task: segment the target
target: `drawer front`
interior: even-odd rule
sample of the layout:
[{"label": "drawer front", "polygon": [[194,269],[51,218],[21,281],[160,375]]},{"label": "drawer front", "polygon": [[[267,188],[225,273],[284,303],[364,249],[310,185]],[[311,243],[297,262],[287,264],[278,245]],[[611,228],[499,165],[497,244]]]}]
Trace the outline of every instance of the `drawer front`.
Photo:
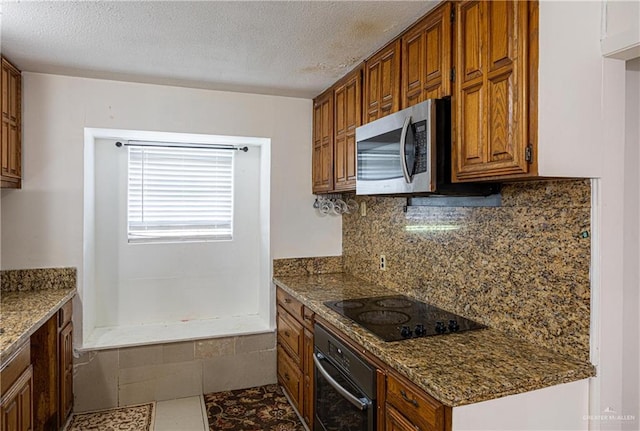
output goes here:
[{"label": "drawer front", "polygon": [[301,363],[304,335],[302,325],[283,310],[279,308],[278,312],[277,325],[277,330],[278,342],[288,349],[296,364],[301,368],[303,363]]},{"label": "drawer front", "polygon": [[58,313],[59,320],[58,321],[58,329],[64,328],[66,324],[70,322],[72,318],[72,300],[67,301],[60,309]]},{"label": "drawer front", "polygon": [[407,419],[421,430],[440,431],[444,430],[444,405],[431,397],[423,391],[403,379],[392,374],[388,374],[387,385],[386,401],[404,415]]},{"label": "drawer front", "polygon": [[28,340],[8,361],[3,367],[0,373],[0,380],[1,394],[4,395],[25,370],[30,366],[31,359],[30,358],[30,343]]},{"label": "drawer front", "polygon": [[298,412],[302,411],[300,408],[303,395],[303,383],[302,374],[299,368],[294,363],[292,359],[282,347],[278,344],[277,355],[277,368],[278,380],[285,389]]},{"label": "drawer front", "polygon": [[297,319],[302,322],[303,320],[303,307],[302,303],[286,292],[280,288],[278,288],[276,293],[277,295],[277,303],[281,306]]}]

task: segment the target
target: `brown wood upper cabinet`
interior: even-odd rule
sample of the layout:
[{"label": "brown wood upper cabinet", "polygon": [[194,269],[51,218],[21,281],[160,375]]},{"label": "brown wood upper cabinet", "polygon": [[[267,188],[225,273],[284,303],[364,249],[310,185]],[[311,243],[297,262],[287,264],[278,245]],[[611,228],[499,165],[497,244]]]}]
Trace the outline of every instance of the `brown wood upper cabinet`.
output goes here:
[{"label": "brown wood upper cabinet", "polygon": [[397,38],[375,54],[365,62],[364,73],[364,107],[365,111],[364,115],[363,122],[367,123],[390,114],[396,112],[400,109],[400,65],[401,39]]},{"label": "brown wood upper cabinet", "polygon": [[312,189],[314,194],[331,192],[333,189],[333,114],[334,110],[333,101],[333,89],[329,89],[314,100],[313,119],[313,144],[312,167]]},{"label": "brown wood upper cabinet", "polygon": [[453,97],[454,114],[453,181],[461,181],[528,176],[535,173],[530,165],[532,148],[529,144],[529,128],[534,127],[529,120],[529,61],[537,61],[537,42],[530,53],[530,29],[537,38],[537,23],[530,19],[530,8],[537,8],[537,2],[497,1],[463,1],[455,3],[455,35],[456,45],[454,99]]},{"label": "brown wood upper cabinet", "polygon": [[354,191],[356,183],[356,148],[355,129],[362,124],[361,105],[362,107],[361,93],[362,81],[361,77],[362,69],[358,68],[346,76],[334,86],[334,109],[335,113],[334,130],[334,162],[333,166],[335,191]]},{"label": "brown wood upper cabinet", "polygon": [[1,91],[2,121],[0,137],[1,146],[0,151],[1,166],[0,169],[0,184],[1,188],[21,188],[21,132],[22,126],[21,105],[22,89],[21,72],[6,59],[2,56],[1,63]]},{"label": "brown wood upper cabinet", "polygon": [[451,53],[452,25],[452,6],[450,2],[445,2],[430,13],[406,32],[402,37],[402,108],[406,108],[431,98],[440,98],[451,95],[451,79],[452,57]]}]

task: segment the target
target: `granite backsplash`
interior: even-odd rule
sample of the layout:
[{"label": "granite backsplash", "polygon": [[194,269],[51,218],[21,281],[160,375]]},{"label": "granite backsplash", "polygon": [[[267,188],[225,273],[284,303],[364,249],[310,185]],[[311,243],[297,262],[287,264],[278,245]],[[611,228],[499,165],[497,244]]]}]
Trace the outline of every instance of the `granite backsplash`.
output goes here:
[{"label": "granite backsplash", "polygon": [[273,277],[294,276],[303,276],[316,274],[339,273],[343,272],[343,256],[328,256],[326,257],[294,258],[274,259],[273,264]]},{"label": "granite backsplash", "polygon": [[[517,183],[502,186],[502,207],[471,208],[467,207],[408,207],[405,213],[406,198],[356,197],[359,203],[366,202],[367,212],[366,217],[356,214],[343,215],[343,255],[345,271],[363,279],[407,294],[483,323],[512,335],[582,360],[589,360],[590,290],[590,183],[587,179]],[[379,255],[386,255],[386,272],[378,269]]]},{"label": "granite backsplash", "polygon": [[76,285],[77,272],[76,268],[70,267],[62,268],[42,268],[34,269],[4,270],[0,271],[0,292],[19,292],[35,290],[56,289],[74,289]]}]

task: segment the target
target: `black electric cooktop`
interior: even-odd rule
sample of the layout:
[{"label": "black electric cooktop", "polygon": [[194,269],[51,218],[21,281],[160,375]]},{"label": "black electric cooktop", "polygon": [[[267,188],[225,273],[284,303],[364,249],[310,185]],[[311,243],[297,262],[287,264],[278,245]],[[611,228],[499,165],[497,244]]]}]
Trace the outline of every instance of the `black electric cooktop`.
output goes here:
[{"label": "black electric cooktop", "polygon": [[385,341],[396,341],[427,336],[441,335],[485,328],[485,326],[432,305],[418,301],[402,295],[361,298],[345,300],[324,302],[327,306],[341,315],[349,318]]}]

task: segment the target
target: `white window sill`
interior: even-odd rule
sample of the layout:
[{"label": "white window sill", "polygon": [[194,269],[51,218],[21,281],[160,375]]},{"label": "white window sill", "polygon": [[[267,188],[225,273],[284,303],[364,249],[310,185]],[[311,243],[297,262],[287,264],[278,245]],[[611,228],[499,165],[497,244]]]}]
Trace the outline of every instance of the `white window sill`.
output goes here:
[{"label": "white window sill", "polygon": [[202,339],[257,334],[275,331],[262,316],[256,315],[217,319],[195,320],[184,322],[174,322],[95,328],[83,345],[75,350],[79,352],[95,350],[101,350],[155,344],[197,340]]}]

